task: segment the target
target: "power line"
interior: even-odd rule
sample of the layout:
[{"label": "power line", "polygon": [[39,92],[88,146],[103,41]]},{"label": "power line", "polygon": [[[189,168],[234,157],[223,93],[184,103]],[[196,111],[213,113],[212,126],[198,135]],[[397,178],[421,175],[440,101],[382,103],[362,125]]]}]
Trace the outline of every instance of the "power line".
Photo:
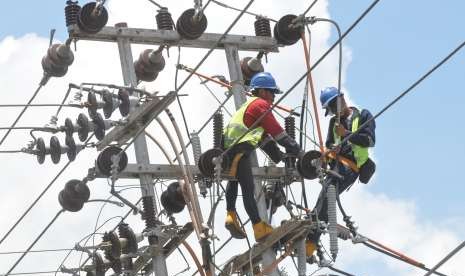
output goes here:
[{"label": "power line", "polygon": [[453,56],[465,45],[465,41],[464,41],[456,48],[451,52],[443,59],[431,69],[416,81],[409,87],[380,111],[374,116],[361,125],[358,129],[347,136],[339,143],[341,144],[346,143],[351,137],[357,133],[362,129],[368,124],[370,123],[385,112],[387,110],[391,107],[397,102],[411,91],[419,84],[423,81],[432,73],[437,69],[440,67],[448,60]]},{"label": "power line", "polygon": [[[31,250],[27,252],[29,253],[39,253],[52,252],[56,252],[72,250],[69,248],[65,249],[53,249],[35,250]],[[0,255],[4,255],[19,254],[26,252],[24,251],[9,251],[7,252],[0,252]]]},{"label": "power line", "polygon": [[14,273],[4,274],[0,274],[0,276],[13,275],[28,275],[45,274],[50,274],[56,272],[54,271],[39,271],[35,272],[22,272]]},{"label": "power line", "polygon": [[[34,93],[26,105],[17,117],[14,122],[11,126],[11,128],[15,127],[17,123],[20,119],[27,109],[29,104],[33,101],[41,89],[44,85],[41,83],[35,91]],[[9,129],[0,141],[0,146],[1,146],[11,132],[11,129]],[[1,240],[0,242],[1,244]]]},{"label": "power line", "polygon": [[445,257],[436,265],[427,273],[423,276],[428,276],[435,272],[436,270],[437,269],[450,259],[453,256],[462,249],[465,245],[465,241],[464,240],[461,244],[454,249]]},{"label": "power line", "polygon": [[304,17],[317,2],[319,0],[314,0],[306,10],[304,11],[303,15]]},{"label": "power line", "polygon": [[56,220],[65,210],[63,209],[61,209],[54,217],[44,229],[38,236],[30,245],[17,261],[16,261],[6,274],[3,276],[8,276],[21,261],[29,251],[37,242],[45,233],[49,228]]},{"label": "power line", "polygon": [[[225,8],[237,11],[242,11],[241,9],[230,6],[222,2],[215,0],[211,0],[211,2],[212,2],[224,8]],[[263,17],[273,22],[278,22],[278,20],[273,19],[267,16],[257,14],[252,12],[247,11],[244,13],[257,17]],[[316,3],[317,0],[315,0]]]},{"label": "power line", "polygon": [[[2,238],[0,241],[0,245],[4,241],[17,226],[24,218],[37,203],[48,190],[68,167],[71,163],[73,161],[68,161],[65,165],[45,188],[34,201],[20,217],[15,223],[7,232]],[[86,144],[94,135],[93,133],[86,141]]]}]

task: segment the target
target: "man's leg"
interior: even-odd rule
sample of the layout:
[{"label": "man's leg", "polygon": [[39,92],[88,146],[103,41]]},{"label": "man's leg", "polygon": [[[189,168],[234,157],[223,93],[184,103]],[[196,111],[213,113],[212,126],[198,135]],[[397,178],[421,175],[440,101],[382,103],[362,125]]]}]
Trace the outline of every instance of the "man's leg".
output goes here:
[{"label": "man's leg", "polygon": [[255,224],[261,221],[258,210],[254,195],[255,188],[250,159],[249,160],[249,155],[244,154],[240,160],[238,164],[237,174],[237,178],[241,187],[242,194],[244,207],[252,223]]},{"label": "man's leg", "polygon": [[225,196],[226,198],[227,211],[235,211],[235,207],[238,191],[238,182],[236,181],[228,181],[226,188]]}]

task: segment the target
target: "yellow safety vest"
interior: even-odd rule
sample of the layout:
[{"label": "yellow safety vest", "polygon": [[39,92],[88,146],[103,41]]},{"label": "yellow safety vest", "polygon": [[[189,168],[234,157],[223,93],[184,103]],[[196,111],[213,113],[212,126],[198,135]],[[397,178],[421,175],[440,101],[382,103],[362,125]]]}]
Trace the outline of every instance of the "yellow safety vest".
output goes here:
[{"label": "yellow safety vest", "polygon": [[[356,162],[358,168],[359,168],[368,160],[369,156],[368,148],[353,144],[349,142],[348,142],[351,146]],[[353,109],[354,115],[352,121],[351,131],[354,132],[358,130],[360,118],[360,113],[357,109]],[[333,129],[333,133],[334,139],[336,144],[339,144],[341,142],[341,138],[338,134],[337,136],[336,128],[334,125]]]},{"label": "yellow safety vest", "polygon": [[[250,104],[259,97],[252,97],[240,107],[232,117],[230,121],[224,130],[224,146],[226,149],[232,146],[236,140],[250,129],[244,124],[244,115],[247,108]],[[257,146],[261,139],[264,132],[264,129],[261,127],[256,127],[248,133],[239,141],[235,144],[246,142],[255,147]]]}]

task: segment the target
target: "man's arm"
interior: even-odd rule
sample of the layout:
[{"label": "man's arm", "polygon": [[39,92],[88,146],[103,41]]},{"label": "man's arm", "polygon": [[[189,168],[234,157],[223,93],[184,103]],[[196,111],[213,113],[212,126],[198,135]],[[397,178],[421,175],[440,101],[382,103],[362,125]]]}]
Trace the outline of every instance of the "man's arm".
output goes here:
[{"label": "man's arm", "polygon": [[[350,142],[357,145],[364,147],[373,147],[375,144],[375,131],[376,125],[374,120],[373,120],[367,124],[363,129],[361,129],[349,139]],[[372,118],[374,117],[372,115],[368,110],[364,109],[361,112],[359,126],[360,126]],[[348,135],[352,134],[349,131],[347,135]]]}]

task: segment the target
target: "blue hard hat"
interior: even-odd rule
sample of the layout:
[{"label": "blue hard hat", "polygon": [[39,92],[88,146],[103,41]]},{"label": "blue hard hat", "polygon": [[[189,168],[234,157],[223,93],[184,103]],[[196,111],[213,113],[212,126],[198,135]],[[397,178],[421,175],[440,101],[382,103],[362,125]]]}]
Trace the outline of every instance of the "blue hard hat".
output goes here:
[{"label": "blue hard hat", "polygon": [[279,90],[275,80],[271,74],[267,72],[261,72],[256,74],[251,78],[250,85],[251,90],[254,90],[262,88],[263,89],[268,89],[272,91],[276,94],[279,94],[283,92]]},{"label": "blue hard hat", "polygon": [[320,101],[323,108],[327,108],[329,103],[338,96],[341,95],[342,95],[338,90],[337,88],[333,87],[327,87],[321,91],[320,97]]}]

